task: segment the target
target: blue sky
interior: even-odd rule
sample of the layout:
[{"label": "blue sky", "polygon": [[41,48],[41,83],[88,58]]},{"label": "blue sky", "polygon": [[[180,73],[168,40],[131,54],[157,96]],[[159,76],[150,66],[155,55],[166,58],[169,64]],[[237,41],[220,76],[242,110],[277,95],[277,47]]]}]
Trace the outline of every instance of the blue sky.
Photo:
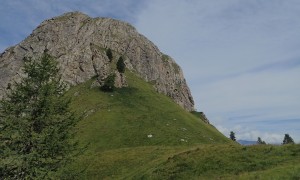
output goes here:
[{"label": "blue sky", "polygon": [[129,22],[135,26],[139,32],[143,34],[156,44],[161,51],[171,56],[179,63],[182,68],[195,100],[197,111],[204,111],[212,123],[223,133],[227,136],[231,130],[235,131],[238,139],[255,140],[259,136],[268,143],[281,143],[285,133],[289,133],[295,141],[300,142],[300,35],[300,0],[274,0],[270,1],[260,0],[163,0],[88,0],[84,1],[74,0],[0,0],[0,51],[18,43],[31,33],[43,20],[66,12],[78,10],[92,17],[110,17]]}]

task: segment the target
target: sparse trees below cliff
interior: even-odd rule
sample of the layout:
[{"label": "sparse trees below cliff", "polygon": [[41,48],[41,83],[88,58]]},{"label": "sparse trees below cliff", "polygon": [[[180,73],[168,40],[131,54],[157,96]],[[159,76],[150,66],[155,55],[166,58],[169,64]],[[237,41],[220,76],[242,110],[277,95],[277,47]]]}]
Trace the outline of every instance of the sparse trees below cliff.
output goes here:
[{"label": "sparse trees below cliff", "polygon": [[118,72],[113,73],[106,77],[102,86],[101,85],[101,90],[106,92],[110,92],[114,91],[116,87],[115,88],[115,84],[116,78],[118,78],[115,73],[120,73],[121,77],[124,72],[125,74],[125,68],[126,66],[122,57],[121,55],[117,62],[116,67],[116,68]]}]

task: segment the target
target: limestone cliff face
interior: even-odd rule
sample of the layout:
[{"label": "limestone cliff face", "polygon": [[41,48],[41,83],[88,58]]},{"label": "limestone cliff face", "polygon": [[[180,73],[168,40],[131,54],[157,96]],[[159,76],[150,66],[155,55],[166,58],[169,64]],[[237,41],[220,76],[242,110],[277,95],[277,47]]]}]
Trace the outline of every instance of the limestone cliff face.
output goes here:
[{"label": "limestone cliff face", "polygon": [[[93,77],[98,76],[98,83],[101,83],[110,73],[116,71],[112,65],[120,56],[124,57],[126,67],[140,76],[147,82],[151,82],[159,93],[165,94],[172,98],[174,101],[187,110],[191,111],[194,107],[194,103],[189,89],[184,78],[181,68],[176,64],[172,58],[161,53],[157,47],[150,41],[142,35],[138,33],[134,27],[127,23],[108,18],[92,18],[79,12],[71,12],[45,21],[38,26],[32,33],[32,34],[16,46],[6,49],[0,56],[0,96],[3,96],[6,87],[8,83],[19,78],[24,61],[24,57],[38,57],[45,52],[53,56],[58,60],[63,78],[68,83],[73,85],[84,82]],[[114,58],[112,63],[106,55],[106,50],[110,48],[112,50]],[[118,75],[116,76],[123,79],[118,79],[119,85],[126,81],[123,76]]]}]

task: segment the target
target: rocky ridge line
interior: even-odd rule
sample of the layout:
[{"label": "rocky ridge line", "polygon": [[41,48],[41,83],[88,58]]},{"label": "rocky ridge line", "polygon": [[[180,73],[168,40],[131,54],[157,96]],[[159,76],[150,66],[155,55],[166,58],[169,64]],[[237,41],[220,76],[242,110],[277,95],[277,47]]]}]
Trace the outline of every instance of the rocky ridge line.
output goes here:
[{"label": "rocky ridge line", "polygon": [[[181,69],[172,58],[160,52],[156,46],[144,36],[138,33],[134,27],[127,23],[109,18],[92,18],[80,12],[71,12],[42,22],[27,38],[17,45],[6,49],[0,56],[0,97],[3,96],[8,83],[18,80],[21,75],[21,68],[24,62],[24,57],[38,57],[45,52],[57,58],[60,67],[62,71],[62,78],[70,84],[75,85],[86,81],[96,76],[98,77],[97,83],[101,84],[106,77],[114,70],[112,64],[106,55],[106,51],[109,47],[113,52],[114,56],[113,62],[116,62],[118,57],[123,56],[125,61],[126,67],[140,76],[146,81],[152,83],[158,92],[166,95],[170,97],[178,104],[188,111],[194,110],[194,101],[187,85]],[[125,79],[117,79],[118,86],[123,86],[122,82],[126,83]],[[124,77],[117,74],[117,78],[124,78]]]}]

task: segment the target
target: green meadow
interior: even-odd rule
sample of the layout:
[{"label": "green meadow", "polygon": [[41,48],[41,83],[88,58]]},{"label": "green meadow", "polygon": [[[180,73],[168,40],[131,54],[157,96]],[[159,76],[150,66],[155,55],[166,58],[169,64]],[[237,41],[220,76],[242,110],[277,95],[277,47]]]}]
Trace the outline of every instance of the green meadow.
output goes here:
[{"label": "green meadow", "polygon": [[71,88],[68,93],[72,100],[72,109],[79,115],[83,117],[76,127],[76,134],[75,138],[79,143],[79,147],[85,147],[84,151],[56,174],[59,178],[70,179],[300,179],[300,145],[273,146],[269,145],[242,146],[232,141],[223,135],[211,125],[204,123],[200,117],[184,110],[167,96],[157,93],[151,84],[147,83],[132,73],[127,71],[126,75],[129,86],[112,92],[103,92],[97,87],[91,88],[92,80],[80,85]]}]

